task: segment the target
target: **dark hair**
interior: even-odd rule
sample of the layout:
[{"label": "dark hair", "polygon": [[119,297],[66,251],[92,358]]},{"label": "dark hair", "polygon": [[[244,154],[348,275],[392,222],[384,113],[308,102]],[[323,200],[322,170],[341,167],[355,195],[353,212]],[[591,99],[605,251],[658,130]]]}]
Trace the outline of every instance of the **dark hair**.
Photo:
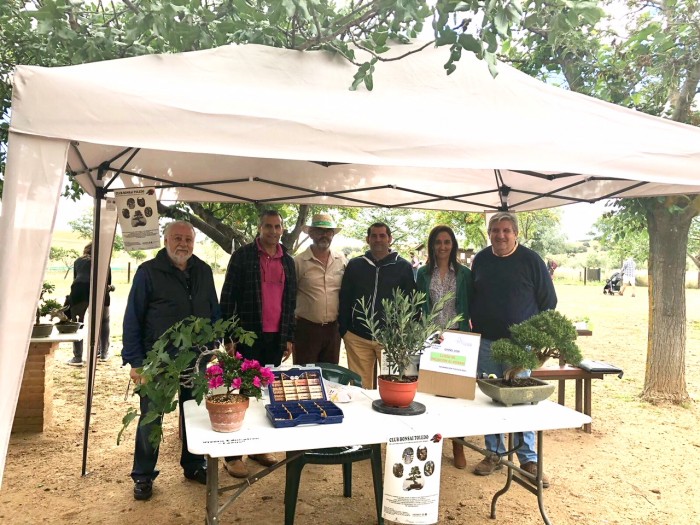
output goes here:
[{"label": "dark hair", "polygon": [[427,247],[428,257],[427,262],[428,270],[431,274],[435,267],[436,263],[434,255],[434,244],[438,235],[443,232],[447,232],[451,238],[452,244],[452,248],[449,257],[449,262],[457,272],[459,268],[457,258],[458,244],[454,232],[449,226],[443,225],[438,225],[432,229],[429,235]]},{"label": "dark hair", "polygon": [[389,237],[391,236],[391,231],[388,225],[382,222],[375,222],[368,228],[367,232],[367,236],[368,238],[371,234],[371,230],[374,228],[382,228],[382,227],[386,229],[386,232]]},{"label": "dark hair", "polygon": [[283,224],[284,220],[279,211],[273,209],[269,209],[264,211],[259,215],[258,227],[260,227],[262,224],[265,217],[274,216],[276,216],[280,218],[280,222]]}]

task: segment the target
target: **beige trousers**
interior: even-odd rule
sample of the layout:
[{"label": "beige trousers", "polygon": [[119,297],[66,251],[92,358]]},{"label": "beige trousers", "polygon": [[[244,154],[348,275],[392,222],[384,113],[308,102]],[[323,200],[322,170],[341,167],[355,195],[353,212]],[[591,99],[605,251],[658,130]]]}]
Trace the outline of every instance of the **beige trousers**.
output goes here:
[{"label": "beige trousers", "polygon": [[377,365],[381,363],[381,346],[375,342],[358,336],[350,331],[347,331],[343,338],[347,355],[348,368],[361,376],[363,387],[367,389],[377,389]]}]

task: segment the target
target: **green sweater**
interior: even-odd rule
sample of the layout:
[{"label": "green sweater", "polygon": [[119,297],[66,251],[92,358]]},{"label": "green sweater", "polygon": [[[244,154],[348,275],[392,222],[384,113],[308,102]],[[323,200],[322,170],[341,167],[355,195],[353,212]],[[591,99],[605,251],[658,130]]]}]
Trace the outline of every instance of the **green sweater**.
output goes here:
[{"label": "green sweater", "polygon": [[[471,270],[465,266],[458,263],[455,269],[456,273],[456,312],[462,314],[463,319],[458,326],[459,330],[467,332],[471,331],[469,309],[469,302],[473,294],[473,282]],[[430,296],[431,275],[426,264],[418,269],[416,282],[418,290],[426,294],[426,301],[423,306],[424,313],[428,313],[432,307],[432,302]]]}]

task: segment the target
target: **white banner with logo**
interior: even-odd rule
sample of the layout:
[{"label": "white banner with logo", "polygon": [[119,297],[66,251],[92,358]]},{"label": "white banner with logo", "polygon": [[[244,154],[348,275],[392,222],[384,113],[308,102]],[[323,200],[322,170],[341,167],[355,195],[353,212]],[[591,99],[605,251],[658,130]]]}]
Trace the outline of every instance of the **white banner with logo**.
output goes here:
[{"label": "white banner with logo", "polygon": [[132,251],[154,249],[160,248],[159,216],[157,208],[157,201],[153,189],[128,189],[124,190],[115,190],[115,195],[118,211],[119,226],[121,227],[125,250]]},{"label": "white banner with logo", "polygon": [[426,525],[437,523],[440,487],[440,478],[443,441],[440,434],[426,435],[398,436],[390,439],[387,443],[384,482],[383,517],[396,523]]}]

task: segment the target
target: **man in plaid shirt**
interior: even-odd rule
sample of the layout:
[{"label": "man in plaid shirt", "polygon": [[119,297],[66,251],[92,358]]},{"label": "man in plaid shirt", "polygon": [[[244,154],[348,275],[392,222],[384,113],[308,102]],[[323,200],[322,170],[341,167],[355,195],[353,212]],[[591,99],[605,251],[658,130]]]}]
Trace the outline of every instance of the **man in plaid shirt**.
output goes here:
[{"label": "man in plaid shirt", "polygon": [[[232,255],[227,270],[220,300],[223,319],[237,314],[244,329],[254,332],[257,337],[252,347],[238,345],[236,349],[246,358],[258,360],[262,365],[272,364],[277,367],[293,353],[294,329],[297,288],[294,260],[279,241],[283,232],[283,219],[276,210],[267,210],[260,215],[257,237],[254,242],[240,248]],[[241,457],[227,457],[225,467],[232,476],[246,478],[249,470]],[[266,466],[270,466],[278,462],[274,455],[266,453],[249,457]]]}]

